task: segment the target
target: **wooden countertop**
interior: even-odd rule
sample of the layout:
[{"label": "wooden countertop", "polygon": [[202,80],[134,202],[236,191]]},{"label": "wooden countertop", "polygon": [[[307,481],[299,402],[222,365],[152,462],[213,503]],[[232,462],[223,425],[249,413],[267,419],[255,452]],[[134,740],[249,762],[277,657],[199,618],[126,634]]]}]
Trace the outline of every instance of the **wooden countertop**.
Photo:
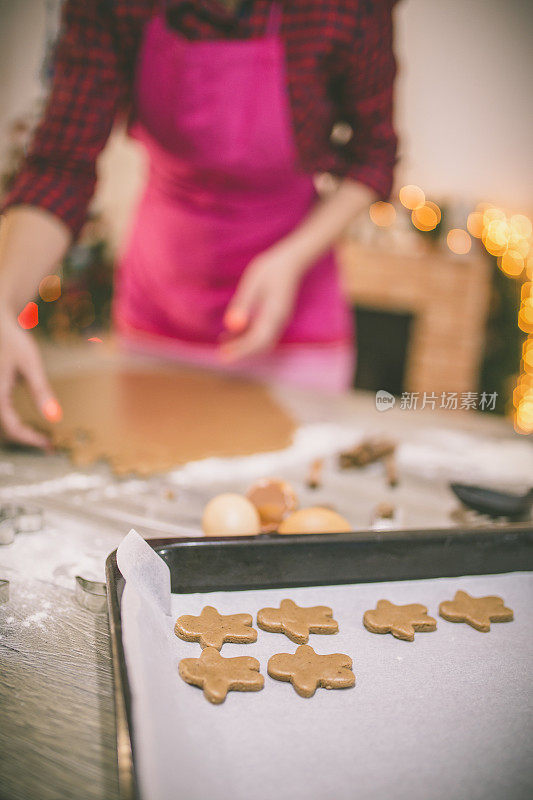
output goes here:
[{"label": "wooden countertop", "polygon": [[[101,569],[106,555],[115,548],[132,524],[146,536],[178,535],[182,527],[198,526],[199,514],[207,498],[224,487],[217,485],[175,487],[164,475],[141,481],[115,479],[105,465],[73,471],[66,457],[3,449],[0,453],[0,503],[11,499],[21,503],[31,501],[45,509],[45,527],[37,534],[18,534],[14,544],[0,548],[0,578],[10,579],[10,601],[0,606],[0,796],[14,800],[72,798],[79,800],[113,800],[118,797],[111,663],[107,617],[84,610],[74,600],[73,574],[87,566]],[[343,396],[322,395],[279,387],[273,390],[303,423],[326,422],[349,425],[367,433],[379,433],[407,442],[425,430],[450,431],[496,445],[517,445],[524,454],[528,444],[517,436],[507,420],[469,412],[427,410],[411,413],[395,408],[383,414],[376,411],[374,395],[354,392]],[[327,473],[325,486],[315,492],[305,488],[301,465],[287,468],[282,475],[296,485],[302,504],[331,502],[361,527],[368,526],[370,511],[377,502],[388,501],[403,507],[410,527],[443,524],[455,504],[442,476],[404,473],[396,491],[387,487],[378,466],[364,471]],[[51,369],[63,371],[118,358],[138,365],[143,359],[98,347],[48,348],[45,357]],[[62,480],[68,475],[77,477],[63,488]],[[235,482],[232,490],[243,491],[244,483]]]}]

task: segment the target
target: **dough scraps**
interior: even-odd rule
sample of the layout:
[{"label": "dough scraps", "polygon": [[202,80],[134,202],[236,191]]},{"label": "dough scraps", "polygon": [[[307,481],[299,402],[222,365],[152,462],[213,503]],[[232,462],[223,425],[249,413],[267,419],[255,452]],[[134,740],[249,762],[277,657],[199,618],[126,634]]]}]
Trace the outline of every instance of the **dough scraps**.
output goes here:
[{"label": "dough scraps", "polygon": [[[52,385],[63,410],[63,419],[54,425],[46,424],[46,429],[57,447],[69,451],[75,466],[89,465],[100,459],[108,461],[115,473],[147,475],[175,468],[185,463],[209,457],[241,456],[284,449],[291,444],[295,426],[294,420],[271,396],[264,386],[245,380],[215,373],[183,368],[133,368],[105,367],[53,378]],[[16,404],[24,420],[42,429],[43,423],[26,392],[19,392]]]}]

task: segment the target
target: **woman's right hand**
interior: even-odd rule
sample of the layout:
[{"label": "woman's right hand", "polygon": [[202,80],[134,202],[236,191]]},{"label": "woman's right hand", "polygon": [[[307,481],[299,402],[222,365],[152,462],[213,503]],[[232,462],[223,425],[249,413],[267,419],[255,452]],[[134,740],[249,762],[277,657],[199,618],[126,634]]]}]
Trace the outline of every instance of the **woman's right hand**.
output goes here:
[{"label": "woman's right hand", "polygon": [[8,309],[0,308],[0,426],[6,438],[14,442],[40,448],[48,448],[50,443],[47,437],[23,423],[13,405],[13,392],[17,379],[21,378],[27,385],[36,406],[44,417],[50,421],[57,421],[61,415],[61,409],[53,393],[46,376],[39,351],[32,335],[20,327],[15,313]]}]

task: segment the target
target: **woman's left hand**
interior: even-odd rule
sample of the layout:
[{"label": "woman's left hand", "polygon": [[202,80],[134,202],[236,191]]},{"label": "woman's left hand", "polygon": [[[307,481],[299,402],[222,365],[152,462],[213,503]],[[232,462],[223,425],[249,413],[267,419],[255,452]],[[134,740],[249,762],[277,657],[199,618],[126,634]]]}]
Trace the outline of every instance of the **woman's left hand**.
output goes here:
[{"label": "woman's left hand", "polygon": [[221,345],[221,358],[228,363],[237,361],[271,349],[276,345],[292,315],[301,281],[306,270],[306,266],[289,245],[282,242],[262,253],[250,262],[242,276],[234,296],[227,309],[224,318],[224,323],[227,330],[233,337]]}]

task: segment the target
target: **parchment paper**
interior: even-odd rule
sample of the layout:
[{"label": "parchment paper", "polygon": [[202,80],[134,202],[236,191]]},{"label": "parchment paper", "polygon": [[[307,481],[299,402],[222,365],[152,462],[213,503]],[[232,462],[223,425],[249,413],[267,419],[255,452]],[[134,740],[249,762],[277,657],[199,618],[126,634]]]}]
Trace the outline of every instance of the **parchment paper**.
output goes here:
[{"label": "parchment paper", "polygon": [[[531,673],[533,650],[533,573],[308,588],[202,594],[172,595],[169,605],[169,573],[162,561],[133,530],[119,547],[118,564],[127,581],[122,602],[123,637],[133,697],[136,763],[144,800],[331,800],[503,800],[524,800],[533,796]],[[183,683],[177,672],[179,659],[200,655],[200,645],[181,641],[173,633],[174,620],[182,613],[198,614],[204,605],[213,604],[221,613],[250,612],[255,616],[259,607],[276,605],[286,596],[303,605],[331,605],[341,630],[334,636],[311,635],[310,643],[318,653],[344,652],[353,657],[356,687],[332,692],[319,689],[309,701],[298,696],[290,684],[273,681],[266,673],[268,657],[279,652],[294,652],[296,646],[284,636],[260,631],[254,645],[224,644],[223,656],[252,655],[259,659],[265,679],[265,690],[255,693],[231,692],[222,706],[208,704],[201,690]],[[414,644],[370,633],[362,626],[362,613],[383,597],[396,603],[421,602],[438,621],[437,632],[416,634]],[[476,595],[497,594],[515,611],[515,621],[493,625],[489,634],[479,633],[467,625],[450,623],[438,617],[438,602],[452,598],[458,588]]]}]

